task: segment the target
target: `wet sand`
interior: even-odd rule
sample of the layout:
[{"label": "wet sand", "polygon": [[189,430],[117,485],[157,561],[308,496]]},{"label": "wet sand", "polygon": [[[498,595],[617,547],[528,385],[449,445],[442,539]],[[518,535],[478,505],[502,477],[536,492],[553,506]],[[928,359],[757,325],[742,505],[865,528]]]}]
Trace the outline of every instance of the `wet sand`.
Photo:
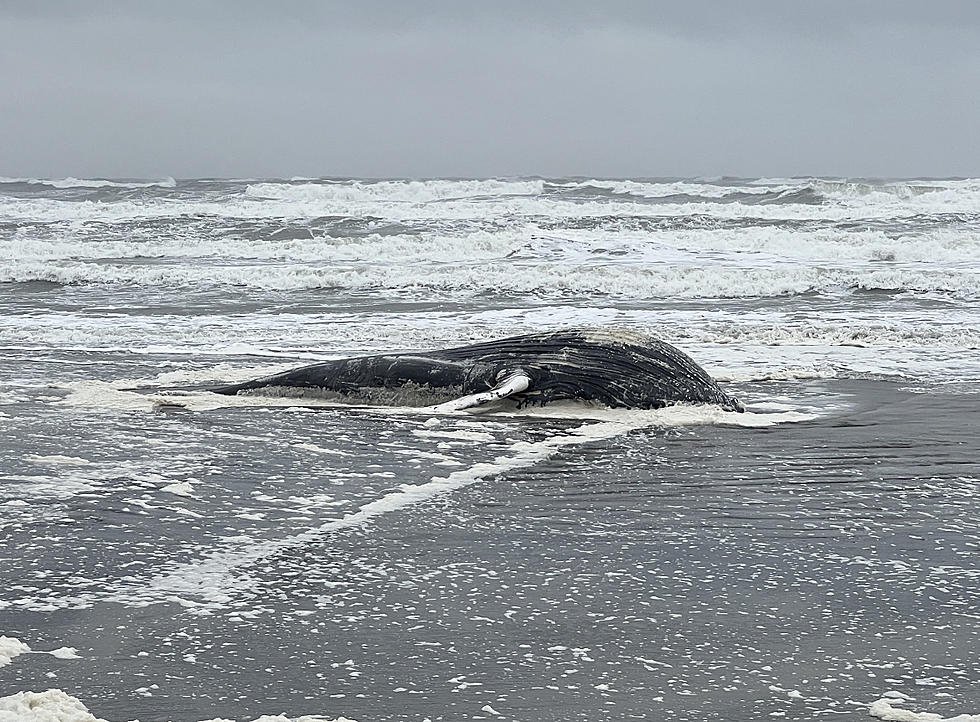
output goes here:
[{"label": "wet sand", "polygon": [[[916,698],[906,706],[950,716],[980,708],[978,555],[980,548],[980,418],[977,392],[913,389],[890,380],[850,380],[751,383],[738,391],[747,401],[800,396],[826,405],[815,419],[760,428],[713,425],[638,428],[594,441],[570,443],[517,464],[348,527],[309,533],[372,499],[513,456],[588,423],[580,420],[488,417],[431,421],[333,409],[230,408],[201,411],[91,413],[31,400],[5,407],[2,457],[17,460],[9,476],[36,484],[40,465],[57,469],[62,498],[6,508],[0,598],[5,630],[39,650],[71,645],[80,659],[25,654],[0,671],[5,690],[65,688],[105,719],[194,720],[218,716],[245,719],[268,713],[343,715],[359,720],[515,719],[519,720],[668,719],[675,720],[866,719],[869,704],[891,690]],[[88,487],[63,495],[82,459]],[[138,444],[146,458],[131,462]]]}]

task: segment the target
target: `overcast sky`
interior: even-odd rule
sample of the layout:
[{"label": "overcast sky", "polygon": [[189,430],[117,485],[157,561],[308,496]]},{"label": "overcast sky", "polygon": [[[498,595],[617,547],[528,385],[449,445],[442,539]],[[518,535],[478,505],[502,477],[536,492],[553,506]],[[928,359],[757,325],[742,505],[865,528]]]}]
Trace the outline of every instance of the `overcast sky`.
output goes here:
[{"label": "overcast sky", "polygon": [[980,1],[867,0],[670,2],[402,0],[303,1],[19,2],[0,0],[0,175],[37,177],[364,176],[650,176],[747,175],[980,176]]}]

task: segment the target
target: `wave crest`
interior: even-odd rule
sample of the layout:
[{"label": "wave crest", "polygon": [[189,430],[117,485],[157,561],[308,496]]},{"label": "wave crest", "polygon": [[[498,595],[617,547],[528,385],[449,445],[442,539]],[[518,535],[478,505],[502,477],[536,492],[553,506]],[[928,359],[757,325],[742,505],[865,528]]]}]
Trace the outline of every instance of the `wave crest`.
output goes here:
[{"label": "wave crest", "polygon": [[485,180],[418,180],[296,183],[278,183],[270,182],[247,184],[244,193],[246,197],[285,201],[366,202],[426,203],[439,201],[506,196],[538,196],[544,191],[544,180],[513,181],[489,179]]},{"label": "wave crest", "polygon": [[91,284],[174,287],[227,285],[279,291],[314,289],[392,292],[410,296],[472,298],[487,294],[514,294],[548,298],[571,296],[658,299],[689,298],[762,298],[812,293],[843,294],[857,291],[936,292],[967,298],[980,298],[980,277],[970,272],[894,269],[872,270],[821,269],[798,267],[764,269],[680,267],[652,268],[628,266],[570,267],[560,264],[542,264],[530,267],[499,264],[448,264],[424,267],[347,264],[326,266],[288,265],[125,265],[65,261],[52,263],[14,262],[0,269],[0,282],[15,283],[42,281],[66,285]]},{"label": "wave crest", "polygon": [[176,188],[177,181],[171,176],[158,181],[117,181],[106,179],[83,179],[71,177],[60,179],[17,178],[0,177],[0,184],[16,184],[43,185],[58,189],[77,188],[118,188],[127,189],[157,187],[164,188]]}]

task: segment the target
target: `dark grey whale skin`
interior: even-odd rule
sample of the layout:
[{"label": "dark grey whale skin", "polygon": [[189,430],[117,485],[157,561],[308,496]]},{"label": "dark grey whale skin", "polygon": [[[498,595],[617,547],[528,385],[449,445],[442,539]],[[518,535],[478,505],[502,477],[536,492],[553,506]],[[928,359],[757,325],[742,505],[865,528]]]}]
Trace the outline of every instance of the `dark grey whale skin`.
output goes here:
[{"label": "dark grey whale skin", "polygon": [[696,362],[675,347],[648,335],[634,332],[585,329],[523,335],[449,349],[399,354],[384,354],[329,361],[254,380],[211,390],[226,395],[270,387],[302,389],[323,389],[354,397],[367,388],[398,388],[412,383],[446,399],[488,391],[514,372],[522,372],[531,379],[527,390],[512,397],[520,406],[537,405],[560,400],[594,401],[613,408],[654,409],[677,403],[716,404],[730,411],[745,411],[737,398],[726,394]]}]

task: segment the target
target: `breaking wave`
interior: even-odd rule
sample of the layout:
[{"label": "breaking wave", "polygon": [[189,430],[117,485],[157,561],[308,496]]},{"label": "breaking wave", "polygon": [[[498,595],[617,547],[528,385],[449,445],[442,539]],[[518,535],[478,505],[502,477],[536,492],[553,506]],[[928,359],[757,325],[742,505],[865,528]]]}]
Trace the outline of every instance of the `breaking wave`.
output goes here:
[{"label": "breaking wave", "polygon": [[[725,182],[607,180],[551,181],[540,179],[336,181],[211,181],[193,186],[208,192],[194,193],[172,179],[151,182],[69,179],[57,180],[7,179],[8,183],[32,183],[55,189],[88,188],[107,191],[98,198],[4,193],[0,185],[0,216],[23,222],[119,223],[135,220],[207,216],[218,218],[319,218],[333,215],[377,218],[391,221],[450,222],[475,218],[505,220],[519,217],[575,219],[620,217],[650,218],[685,217],[772,222],[854,222],[877,219],[907,219],[930,214],[960,214],[975,225],[980,219],[980,180],[883,182],[811,179],[761,184],[745,180]],[[138,198],[123,190],[146,188],[147,194]]]},{"label": "breaking wave", "polygon": [[266,182],[246,185],[244,192],[245,197],[306,202],[354,202],[377,201],[401,203],[427,203],[457,199],[540,195],[544,189],[544,180],[492,180],[433,180],[419,181],[409,180],[368,182],[364,181],[343,182],[293,183]]},{"label": "breaking wave", "polygon": [[879,263],[977,266],[980,232],[939,230],[903,236],[878,230],[843,231],[835,229],[800,231],[772,228],[683,230],[646,233],[609,227],[590,230],[564,230],[558,234],[541,231],[533,224],[495,230],[399,233],[369,233],[337,237],[323,228],[313,229],[302,224],[271,226],[253,223],[229,231],[203,226],[171,227],[166,234],[138,234],[128,229],[112,236],[102,228],[43,234],[23,228],[0,240],[0,256],[21,261],[121,259],[206,258],[323,262],[352,261],[447,262],[465,263],[480,260],[548,261],[564,260],[574,265],[635,264],[766,265],[803,262],[845,265]]},{"label": "breaking wave", "polygon": [[16,184],[43,185],[58,189],[79,188],[120,188],[125,189],[158,187],[163,188],[174,188],[177,184],[176,180],[171,177],[155,181],[117,181],[105,179],[82,179],[71,177],[59,179],[16,178],[0,177],[0,184]]},{"label": "breaking wave", "polygon": [[826,269],[796,266],[777,268],[697,267],[653,267],[618,265],[575,267],[547,262],[528,266],[509,264],[457,263],[425,266],[344,264],[317,266],[236,264],[154,265],[112,264],[65,261],[52,262],[11,262],[0,268],[0,283],[47,282],[66,285],[97,284],[180,287],[189,285],[234,286],[283,291],[309,289],[379,290],[470,298],[486,294],[530,294],[541,297],[588,296],[658,299],[685,298],[760,298],[815,293],[840,294],[862,290],[900,292],[937,292],[972,298],[980,297],[980,275],[968,271],[889,268],[880,270]]}]

